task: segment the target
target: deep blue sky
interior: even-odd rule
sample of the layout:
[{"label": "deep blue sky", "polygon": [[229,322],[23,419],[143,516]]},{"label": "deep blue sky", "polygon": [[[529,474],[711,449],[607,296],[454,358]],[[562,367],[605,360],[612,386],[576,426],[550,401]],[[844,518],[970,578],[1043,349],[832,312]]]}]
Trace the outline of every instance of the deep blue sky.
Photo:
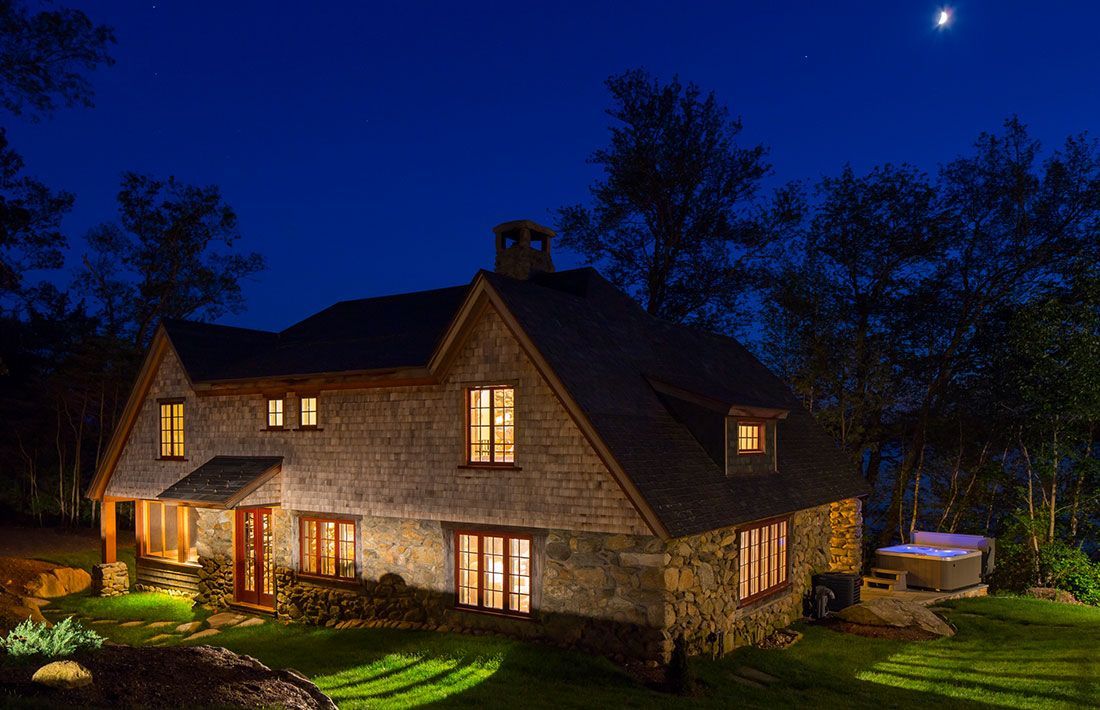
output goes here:
[{"label": "deep blue sky", "polygon": [[[300,3],[155,0],[105,3],[65,0],[117,30],[116,66],[95,72],[96,108],[67,110],[37,125],[5,119],[11,141],[37,178],[77,194],[77,207],[65,223],[77,249],[87,227],[113,215],[119,173],[134,170],[220,186],[240,217],[244,248],[263,252],[269,268],[244,286],[249,309],[223,322],[278,329],[337,300],[468,282],[477,268],[492,266],[491,226],[519,217],[548,222],[555,206],[583,200],[595,172],[584,160],[606,137],[604,77],[640,65],[665,78],[676,73],[714,91],[745,122],[744,140],[770,145],[775,183],[833,173],[847,160],[860,170],[884,161],[910,161],[928,170],[966,149],[981,130],[996,130],[1005,116],[1017,112],[1049,146],[1082,129],[1100,134],[1100,2],[954,2],[954,22],[945,32],[933,29],[940,3],[923,1],[803,2],[456,3]],[[558,251],[559,269],[579,261]]]}]

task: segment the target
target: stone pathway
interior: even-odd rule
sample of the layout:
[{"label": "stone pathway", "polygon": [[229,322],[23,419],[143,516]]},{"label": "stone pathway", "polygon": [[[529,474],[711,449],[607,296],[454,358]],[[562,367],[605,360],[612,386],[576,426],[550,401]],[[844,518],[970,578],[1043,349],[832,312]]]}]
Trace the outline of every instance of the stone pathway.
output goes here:
[{"label": "stone pathway", "polygon": [[764,689],[780,682],[780,679],[757,669],[747,666],[740,666],[735,669],[731,678],[736,682],[743,685],[759,689]]},{"label": "stone pathway", "polygon": [[145,640],[145,644],[160,645],[173,641],[207,639],[215,636],[230,628],[248,628],[266,624],[268,619],[232,611],[220,612],[205,619],[182,623],[165,620],[134,620],[122,621],[115,619],[96,619],[45,607],[43,611],[53,615],[74,616],[84,625],[101,626],[117,625],[119,628],[156,630],[160,632]]}]

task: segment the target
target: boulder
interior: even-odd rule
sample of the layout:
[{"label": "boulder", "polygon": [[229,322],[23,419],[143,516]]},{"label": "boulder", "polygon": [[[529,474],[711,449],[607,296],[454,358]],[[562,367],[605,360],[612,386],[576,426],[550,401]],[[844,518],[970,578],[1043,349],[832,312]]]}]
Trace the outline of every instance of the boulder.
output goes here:
[{"label": "boulder", "polygon": [[953,636],[955,632],[950,625],[926,607],[916,603],[889,598],[881,598],[867,601],[847,608],[837,613],[837,617],[850,623],[868,626],[889,627],[903,629],[917,629],[940,636]]},{"label": "boulder", "polygon": [[32,676],[32,681],[49,687],[65,689],[73,689],[90,685],[93,681],[92,672],[78,663],[68,660],[63,660],[50,663],[38,669]]},{"label": "boulder", "polygon": [[91,575],[84,570],[76,568],[56,568],[48,572],[42,572],[25,585],[25,590],[28,595],[39,598],[54,598],[85,591],[91,587]]}]

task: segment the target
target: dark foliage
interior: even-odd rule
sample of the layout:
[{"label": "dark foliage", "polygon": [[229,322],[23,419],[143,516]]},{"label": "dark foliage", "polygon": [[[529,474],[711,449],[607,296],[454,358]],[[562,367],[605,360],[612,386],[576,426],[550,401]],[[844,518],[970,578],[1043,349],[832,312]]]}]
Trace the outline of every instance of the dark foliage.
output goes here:
[{"label": "dark foliage", "polygon": [[670,320],[712,326],[729,325],[741,288],[748,282],[744,262],[757,253],[764,239],[752,212],[752,201],[768,168],[763,146],[741,148],[735,143],[742,126],[712,94],[704,95],[696,84],[683,84],[676,78],[664,85],[642,70],[633,70],[606,80],[613,104],[608,113],[612,119],[610,145],[594,152],[589,161],[602,167],[604,176],[590,187],[591,206],[577,205],[560,208],[557,227],[565,244],[602,267],[610,280],[635,295],[650,313]]},{"label": "dark foliage", "polygon": [[114,64],[107,50],[115,41],[113,30],[107,26],[94,24],[82,11],[68,8],[54,8],[31,12],[21,3],[14,0],[0,0],[0,105],[15,115],[27,115],[37,118],[51,114],[61,107],[92,106],[93,91],[86,75],[100,65]]}]

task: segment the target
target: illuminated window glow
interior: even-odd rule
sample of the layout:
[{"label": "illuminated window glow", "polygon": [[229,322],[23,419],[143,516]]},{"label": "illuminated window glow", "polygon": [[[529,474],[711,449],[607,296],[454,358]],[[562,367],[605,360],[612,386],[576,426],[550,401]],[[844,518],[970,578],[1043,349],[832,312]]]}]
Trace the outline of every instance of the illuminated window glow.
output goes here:
[{"label": "illuminated window glow", "polygon": [[302,397],[300,401],[300,427],[317,427],[317,397]]},{"label": "illuminated window glow", "polygon": [[468,390],[468,462],[472,464],[513,464],[515,460],[515,415],[514,388],[507,386],[474,387]]},{"label": "illuminated window glow", "polygon": [[787,542],[788,520],[778,520],[739,530],[739,601],[742,606],[787,587]]},{"label": "illuminated window glow", "polygon": [[276,399],[267,399],[267,427],[274,429],[283,428],[284,424],[284,400],[280,398]]},{"label": "illuminated window glow", "polygon": [[530,615],[532,608],[532,591],[531,541],[529,537],[504,534],[489,534],[456,532],[456,602],[458,606],[518,615]]},{"label": "illuminated window glow", "polygon": [[184,403],[180,401],[160,402],[160,457],[167,459],[176,459],[184,457],[184,436],[183,419]]},{"label": "illuminated window glow", "polygon": [[315,518],[300,518],[300,571],[305,574],[344,579],[354,579],[356,575],[355,558],[355,523],[351,521]]},{"label": "illuminated window glow", "polygon": [[[198,558],[195,545],[197,537],[197,516],[192,513],[190,508],[156,501],[142,501],[142,525],[139,531],[141,556],[146,557],[154,557],[176,561],[180,561],[179,554],[181,547],[186,551],[183,561],[195,562]],[[183,520],[182,527],[180,523],[181,515]]]},{"label": "illuminated window glow", "polygon": [[757,422],[739,422],[737,426],[737,447],[738,453],[764,453],[764,429],[762,424]]}]

